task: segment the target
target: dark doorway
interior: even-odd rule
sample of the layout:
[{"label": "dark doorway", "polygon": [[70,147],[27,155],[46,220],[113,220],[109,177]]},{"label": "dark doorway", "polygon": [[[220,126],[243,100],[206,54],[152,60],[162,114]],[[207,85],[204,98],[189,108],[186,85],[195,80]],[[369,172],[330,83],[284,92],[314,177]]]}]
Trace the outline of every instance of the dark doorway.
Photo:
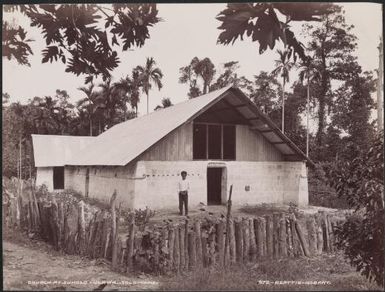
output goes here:
[{"label": "dark doorway", "polygon": [[55,190],[58,189],[64,189],[64,167],[54,167],[53,170],[53,187]]},{"label": "dark doorway", "polygon": [[208,168],[207,171],[207,201],[208,205],[219,205],[223,202],[221,202],[222,188],[222,168]]}]

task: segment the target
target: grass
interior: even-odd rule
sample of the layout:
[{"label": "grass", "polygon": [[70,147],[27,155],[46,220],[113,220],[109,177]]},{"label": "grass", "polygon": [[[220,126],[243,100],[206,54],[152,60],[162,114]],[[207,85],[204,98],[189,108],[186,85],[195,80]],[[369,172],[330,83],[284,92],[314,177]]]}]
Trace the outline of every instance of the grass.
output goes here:
[{"label": "grass", "polygon": [[[373,283],[368,282],[365,278],[355,271],[346,261],[341,253],[337,254],[327,255],[311,258],[284,259],[280,260],[259,262],[246,266],[238,266],[226,271],[222,271],[218,269],[198,269],[197,271],[171,277],[163,280],[160,289],[177,291],[186,290],[255,290],[259,291],[263,290],[304,291],[348,291],[371,290],[383,290]],[[310,281],[322,281],[317,285],[299,284],[298,281],[307,282]],[[297,281],[285,284],[278,281]]]}]

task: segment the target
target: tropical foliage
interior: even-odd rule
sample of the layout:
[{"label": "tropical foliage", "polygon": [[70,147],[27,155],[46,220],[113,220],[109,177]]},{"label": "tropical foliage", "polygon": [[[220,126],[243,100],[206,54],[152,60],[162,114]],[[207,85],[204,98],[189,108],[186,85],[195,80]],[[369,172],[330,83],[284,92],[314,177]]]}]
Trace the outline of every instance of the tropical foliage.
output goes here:
[{"label": "tropical foliage", "polygon": [[[282,41],[293,54],[295,60],[297,55],[302,59],[307,58],[303,44],[298,41],[290,28],[290,22],[295,21],[301,21],[305,22],[312,21],[320,21],[322,16],[327,15],[333,7],[333,4],[323,3],[280,3],[276,2],[274,3],[262,2],[260,3],[231,3],[227,5],[227,8],[220,12],[217,18],[221,23],[218,29],[223,30],[219,35],[218,42],[226,45],[235,42],[238,38],[242,41],[244,35],[251,38],[253,42],[259,42],[259,54],[264,52],[268,49],[274,49],[277,41]],[[277,12],[286,18],[284,21],[279,19]]]},{"label": "tropical foliage", "polygon": [[[120,47],[125,51],[135,46],[141,47],[149,37],[149,28],[159,22],[158,11],[155,4],[112,4],[112,6],[104,6],[100,4],[81,4],[77,5],[65,4],[42,4],[38,5],[6,5],[4,9],[7,12],[18,10],[30,19],[31,26],[40,28],[46,43],[46,47],[43,51],[42,63],[61,60],[66,66],[66,71],[78,75],[86,75],[86,83],[91,82],[95,76],[102,76],[104,81],[111,77],[111,73],[119,64],[118,52],[112,48],[115,46]],[[6,36],[2,44],[4,56],[10,59],[15,58],[20,64],[28,64],[28,55],[33,53],[28,44],[29,40],[25,39],[26,35],[25,31],[21,26],[17,29],[13,28],[7,23],[3,21],[3,37]]]},{"label": "tropical foliage", "polygon": [[346,151],[350,151],[354,155],[354,159],[340,160],[330,166],[327,171],[329,181],[339,196],[346,200],[350,207],[354,209],[354,214],[336,231],[339,239],[338,246],[343,248],[346,255],[354,266],[369,280],[375,280],[378,285],[384,286],[384,176],[384,160],[383,135],[379,135],[375,140],[369,149],[363,149],[353,143],[349,145]]},{"label": "tropical foliage", "polygon": [[138,78],[142,88],[143,92],[146,94],[147,98],[147,115],[149,112],[149,92],[152,88],[153,83],[160,91],[163,85],[162,82],[163,74],[160,68],[156,67],[156,63],[154,59],[152,57],[146,59],[146,64],[143,66],[138,66],[134,69],[138,74]]}]

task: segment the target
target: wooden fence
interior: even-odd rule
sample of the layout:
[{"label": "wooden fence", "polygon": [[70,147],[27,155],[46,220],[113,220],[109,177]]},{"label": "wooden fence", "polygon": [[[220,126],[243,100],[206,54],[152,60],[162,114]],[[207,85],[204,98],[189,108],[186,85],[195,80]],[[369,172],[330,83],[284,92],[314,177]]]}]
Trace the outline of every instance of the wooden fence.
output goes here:
[{"label": "wooden fence", "polygon": [[6,216],[3,227],[11,228],[17,226],[30,232],[37,233],[46,241],[51,243],[55,248],[69,254],[76,254],[93,258],[103,258],[110,262],[113,269],[128,273],[139,271],[160,273],[167,272],[176,272],[212,266],[227,267],[231,265],[264,260],[303,256],[311,257],[326,252],[335,252],[333,231],[342,218],[324,212],[298,217],[290,213],[275,213],[258,217],[236,218],[212,218],[212,216],[197,220],[185,220],[177,222],[166,221],[161,224],[150,226],[137,226],[134,215],[123,217],[115,205],[116,194],[112,195],[110,211],[93,209],[82,201],[57,201],[54,195],[51,199],[37,198],[31,190],[26,201],[22,201],[21,196],[14,196],[13,201],[3,205],[3,212]]}]

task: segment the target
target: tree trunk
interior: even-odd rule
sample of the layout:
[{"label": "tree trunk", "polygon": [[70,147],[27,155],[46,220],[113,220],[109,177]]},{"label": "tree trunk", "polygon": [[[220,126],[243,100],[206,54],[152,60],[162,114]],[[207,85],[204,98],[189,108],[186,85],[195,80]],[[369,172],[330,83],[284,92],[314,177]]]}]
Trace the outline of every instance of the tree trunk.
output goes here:
[{"label": "tree trunk", "polygon": [[318,97],[319,101],[318,120],[318,129],[316,138],[316,142],[318,147],[322,146],[323,140],[323,134],[325,126],[325,115],[326,99],[326,95],[328,88],[328,74],[326,68],[326,58],[323,54],[322,57],[322,64],[321,85],[321,92],[319,96]]},{"label": "tree trunk", "polygon": [[307,123],[306,130],[306,156],[309,157],[309,113],[310,115],[309,108],[310,96],[310,92],[309,75],[307,78],[307,95],[306,112],[306,125]]},{"label": "tree trunk", "polygon": [[147,114],[149,114],[149,93],[146,93],[147,97]]},{"label": "tree trunk", "polygon": [[92,136],[92,120],[90,117],[90,136]]},{"label": "tree trunk", "polygon": [[284,112],[284,105],[285,101],[284,103],[285,93],[285,79],[283,76],[283,81],[282,96],[282,133],[284,133],[284,115],[285,117]]}]

